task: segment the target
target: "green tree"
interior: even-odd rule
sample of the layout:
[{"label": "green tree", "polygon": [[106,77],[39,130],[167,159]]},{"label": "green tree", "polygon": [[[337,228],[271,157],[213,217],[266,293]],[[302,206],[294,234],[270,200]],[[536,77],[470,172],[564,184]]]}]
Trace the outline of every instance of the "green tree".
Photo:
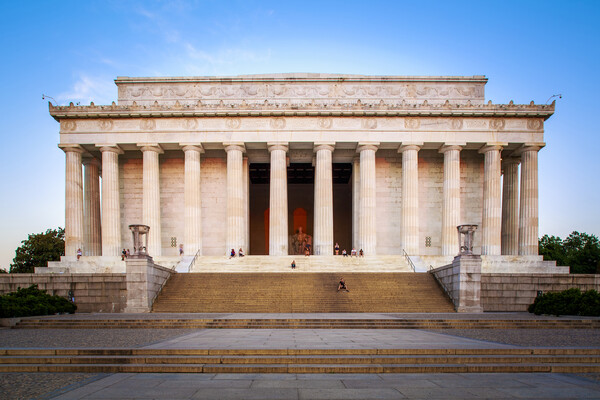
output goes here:
[{"label": "green tree", "polygon": [[557,265],[571,266],[571,273],[596,273],[600,263],[600,242],[596,236],[574,231],[562,241],[559,237],[544,235],[539,241],[539,254],[544,256],[544,260],[553,260],[557,261]]},{"label": "green tree", "polygon": [[48,229],[45,233],[33,234],[28,235],[27,240],[23,240],[21,246],[15,250],[15,257],[10,267],[10,273],[33,273],[35,267],[46,267],[48,261],[56,261],[60,260],[60,256],[64,254],[65,247],[64,236],[64,229],[60,228],[56,229]]}]

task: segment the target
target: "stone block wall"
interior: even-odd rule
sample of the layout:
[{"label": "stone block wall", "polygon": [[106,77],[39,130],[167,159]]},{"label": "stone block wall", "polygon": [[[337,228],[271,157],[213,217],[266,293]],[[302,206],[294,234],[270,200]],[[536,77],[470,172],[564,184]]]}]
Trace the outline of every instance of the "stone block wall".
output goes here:
[{"label": "stone block wall", "polygon": [[579,288],[583,291],[594,289],[600,291],[600,275],[587,274],[481,274],[481,301],[484,311],[527,311],[527,307],[534,301],[538,291],[549,292],[557,292],[572,288]]},{"label": "stone block wall", "polygon": [[[420,255],[437,255],[441,254],[441,230],[443,194],[443,155],[436,150],[419,150],[418,170],[419,178],[419,243]],[[431,239],[429,248],[426,244],[426,237],[432,238]]]},{"label": "stone block wall", "polygon": [[121,212],[121,242],[123,248],[129,248],[133,253],[132,234],[128,227],[130,224],[143,224],[142,210],[143,196],[143,164],[140,151],[139,158],[124,158],[124,156],[120,156],[119,169],[120,198]]},{"label": "stone block wall", "polygon": [[[161,232],[162,256],[174,256],[178,255],[178,245],[184,242],[184,163],[183,152],[179,151],[173,152],[165,152],[165,154],[160,156],[160,199],[161,205]],[[172,238],[176,239],[172,243]]]},{"label": "stone block wall", "polygon": [[163,267],[154,263],[152,258],[140,257],[142,258],[131,258],[126,260],[126,270],[127,304],[124,311],[130,313],[150,312],[154,299],[170,276],[174,271]]},{"label": "stone block wall", "polygon": [[48,294],[61,296],[67,298],[69,291],[73,291],[75,302],[78,308],[77,312],[89,313],[93,312],[116,313],[124,311],[127,299],[127,288],[125,274],[96,273],[96,274],[0,274],[0,294],[3,294],[16,291],[19,287],[24,288],[37,283],[40,290],[45,290]]},{"label": "stone block wall", "polygon": [[[226,239],[227,215],[227,189],[226,185],[227,173],[227,163],[225,158],[217,158],[201,157],[201,179],[202,227],[203,255],[226,255],[225,243]],[[182,210],[183,208],[183,198],[182,200]]]},{"label": "stone block wall", "polygon": [[461,215],[460,224],[477,224],[480,230],[475,232],[473,254],[481,254],[481,229],[483,206],[483,176],[484,172],[483,155],[474,150],[462,150],[460,156],[460,171],[461,185],[460,189],[461,197]]},{"label": "stone block wall", "polygon": [[401,228],[401,205],[402,171],[402,160],[400,155],[396,151],[388,150],[379,150],[376,154],[376,215],[377,237],[377,254],[381,255],[398,254],[402,254],[402,250],[400,242]]}]

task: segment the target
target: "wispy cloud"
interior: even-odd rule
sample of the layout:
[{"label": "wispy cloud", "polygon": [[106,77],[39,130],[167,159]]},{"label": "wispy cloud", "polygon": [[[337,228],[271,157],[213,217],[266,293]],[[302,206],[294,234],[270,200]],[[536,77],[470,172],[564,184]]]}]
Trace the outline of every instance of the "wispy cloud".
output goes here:
[{"label": "wispy cloud", "polygon": [[91,76],[87,74],[80,74],[78,78],[73,84],[69,91],[61,93],[57,96],[58,103],[79,102],[83,104],[88,104],[92,101],[97,104],[109,104],[117,99],[117,92],[116,87],[111,78],[96,76]]},{"label": "wispy cloud", "polygon": [[[251,64],[263,64],[268,62],[271,58],[271,52],[269,48],[264,52],[260,53],[255,51],[239,48],[222,48],[212,52],[207,52],[197,48],[189,43],[185,43],[184,47],[188,61],[187,65],[191,66],[208,68],[212,70],[219,70],[225,67],[237,66]],[[203,62],[203,65],[198,65],[198,61]]]}]

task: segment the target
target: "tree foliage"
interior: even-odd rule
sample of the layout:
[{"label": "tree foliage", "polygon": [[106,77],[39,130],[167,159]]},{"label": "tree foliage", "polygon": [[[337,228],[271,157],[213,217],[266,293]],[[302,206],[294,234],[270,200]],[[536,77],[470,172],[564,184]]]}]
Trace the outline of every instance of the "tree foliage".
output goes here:
[{"label": "tree foliage", "polygon": [[46,267],[49,261],[59,261],[65,250],[64,229],[60,228],[56,229],[48,229],[46,232],[37,234],[30,234],[27,239],[22,241],[22,245],[15,250],[15,257],[10,267],[10,273],[33,273],[35,267]]},{"label": "tree foliage", "polygon": [[549,292],[535,298],[534,303],[528,307],[528,311],[537,315],[545,314],[558,316],[563,315],[600,316],[600,294],[594,290],[590,290],[583,292],[578,288],[573,288],[558,292]]},{"label": "tree foliage", "polygon": [[0,318],[21,317],[39,315],[49,315],[59,313],[74,313],[77,308],[75,304],[65,298],[55,295],[49,295],[43,290],[39,290],[37,285],[33,285],[27,288],[20,288],[16,291],[0,296]]},{"label": "tree foliage", "polygon": [[544,235],[539,241],[539,254],[543,256],[545,260],[555,260],[558,265],[567,266],[571,266],[571,273],[596,273],[600,265],[600,243],[598,239],[595,235],[590,235],[573,231],[568,237],[563,240],[559,237]]}]

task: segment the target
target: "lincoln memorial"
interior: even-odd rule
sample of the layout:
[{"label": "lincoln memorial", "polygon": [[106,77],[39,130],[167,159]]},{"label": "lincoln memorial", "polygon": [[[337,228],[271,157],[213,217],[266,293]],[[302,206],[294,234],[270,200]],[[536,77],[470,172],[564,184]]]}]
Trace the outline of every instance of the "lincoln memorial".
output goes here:
[{"label": "lincoln memorial", "polygon": [[[223,77],[117,78],[118,100],[108,105],[49,106],[51,116],[60,123],[60,147],[66,155],[65,256],[47,269],[68,272],[125,272],[122,250],[133,249],[129,224],[149,225],[147,253],[161,266],[187,272],[247,265],[268,269],[270,259],[287,265],[292,258],[311,265],[312,271],[329,268],[342,258],[333,257],[335,244],[349,252],[362,249],[365,256],[346,261],[353,270],[402,270],[410,258],[416,272],[449,264],[459,252],[457,225],[476,224],[472,252],[482,256],[482,273],[558,273],[563,270],[538,256],[538,154],[544,146],[544,122],[553,115],[555,105],[519,104],[494,104],[484,98],[485,76],[418,77],[311,74],[272,74]],[[229,260],[230,249],[243,250],[247,257]],[[308,242],[311,256],[305,258],[303,249]]]}]

